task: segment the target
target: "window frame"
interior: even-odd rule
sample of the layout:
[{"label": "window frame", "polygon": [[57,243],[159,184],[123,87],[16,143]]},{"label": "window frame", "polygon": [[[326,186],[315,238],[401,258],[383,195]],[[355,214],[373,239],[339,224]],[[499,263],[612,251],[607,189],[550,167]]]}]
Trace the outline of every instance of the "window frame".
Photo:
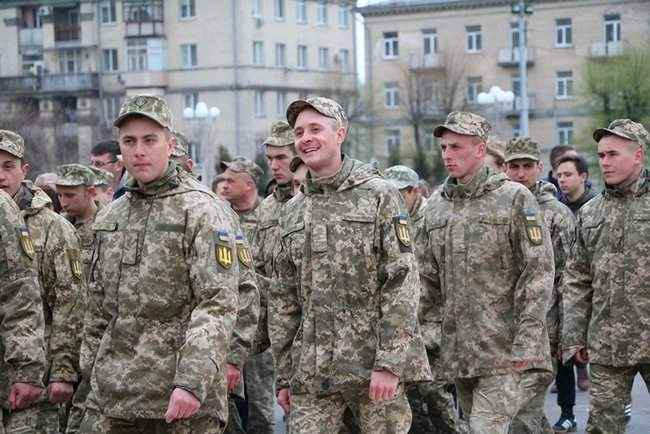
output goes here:
[{"label": "window frame", "polygon": [[[181,45],[181,68],[186,70],[189,69],[195,69],[198,65],[198,47],[196,43],[186,43]],[[189,60],[189,63],[185,62]]]}]

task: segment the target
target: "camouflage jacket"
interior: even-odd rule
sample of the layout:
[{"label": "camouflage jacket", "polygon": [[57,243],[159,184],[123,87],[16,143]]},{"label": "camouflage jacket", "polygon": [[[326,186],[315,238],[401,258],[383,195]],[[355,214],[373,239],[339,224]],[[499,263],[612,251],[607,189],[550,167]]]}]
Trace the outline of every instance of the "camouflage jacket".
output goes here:
[{"label": "camouflage jacket", "polygon": [[342,167],[334,177],[317,183],[308,177],[303,193],[294,196],[285,206],[281,221],[282,236],[279,254],[274,264],[274,274],[280,279],[272,285],[269,297],[269,333],[276,362],[278,388],[290,387],[293,393],[330,393],[349,388],[367,387],[373,369],[385,369],[400,377],[401,382],[430,380],[431,376],[417,321],[419,286],[408,230],[408,217],[398,191],[387,181],[383,180],[375,167],[345,157]]},{"label": "camouflage jacket", "polygon": [[[421,322],[425,336],[435,337],[440,334],[441,358],[441,378],[449,379],[496,375],[513,371],[513,362],[525,362],[528,369],[551,369],[546,317],[553,287],[554,270],[552,245],[536,200],[530,191],[520,184],[509,181],[505,175],[483,167],[468,185],[458,185],[455,179],[448,179],[442,189],[430,196],[424,211],[426,234],[417,245],[418,263],[424,292],[422,302],[441,297],[443,310],[429,309],[431,315]],[[434,347],[435,341],[426,344]]]},{"label": "camouflage jacket", "polygon": [[110,417],[163,419],[171,393],[175,387],[190,391],[202,403],[196,417],[208,415],[226,420],[226,357],[238,307],[237,288],[239,269],[237,250],[240,246],[230,212],[210,194],[181,175],[172,161],[160,179],[139,188],[132,181],[128,183],[128,193],[108,205],[95,220],[95,248],[92,260],[84,342],[95,356],[87,405]]},{"label": "camouflage jacket", "polygon": [[97,208],[95,215],[90,219],[84,222],[79,222],[73,217],[66,215],[67,220],[74,226],[79,239],[81,251],[81,261],[83,265],[84,276],[87,280],[89,273],[93,250],[94,233],[92,226],[99,212],[104,207],[101,203],[95,200],[95,205]]},{"label": "camouflage jacket", "polygon": [[575,239],[575,218],[570,209],[556,198],[557,190],[553,184],[541,180],[531,189],[537,200],[544,219],[544,224],[548,228],[553,246],[555,271],[553,291],[547,316],[547,323],[551,352],[557,352],[559,348],[561,327],[563,315],[561,297],[561,285],[566,262]]},{"label": "camouflage jacket", "polygon": [[78,381],[79,337],[82,329],[84,281],[79,248],[79,241],[73,226],[64,218],[51,209],[51,200],[43,191],[26,180],[21,186],[14,199],[17,203],[34,243],[36,252],[36,260],[41,287],[45,321],[45,339],[49,369],[46,382],[60,381],[74,383]]},{"label": "camouflage jacket", "polygon": [[422,235],[424,231],[424,216],[423,211],[425,207],[426,203],[426,197],[420,196],[414,204],[411,210],[409,210],[409,215],[411,222],[412,226],[413,240],[416,244],[418,240]]},{"label": "camouflage jacket", "polygon": [[44,330],[43,310],[35,264],[33,260],[35,253],[34,247],[18,208],[9,195],[0,189],[0,321],[2,325],[0,332],[0,402],[3,408],[9,410],[8,399],[10,386],[18,382],[34,384],[42,387],[45,373]]},{"label": "camouflage jacket", "polygon": [[253,239],[254,233],[257,227],[259,214],[259,208],[260,202],[259,197],[256,202],[252,208],[244,212],[239,212],[235,211],[239,217],[240,224],[244,232],[246,237],[249,241]]},{"label": "camouflage jacket", "polygon": [[583,206],[578,215],[577,239],[566,267],[563,289],[565,319],[562,334],[563,360],[569,360],[580,347],[587,347],[592,363],[621,367],[650,363],[650,269],[648,254],[650,246],[650,180],[647,169],[627,193],[610,187]]},{"label": "camouflage jacket", "polygon": [[268,334],[267,314],[268,292],[272,270],[273,259],[280,240],[280,232],[279,219],[285,204],[292,196],[292,187],[290,183],[286,185],[278,185],[274,192],[262,201],[258,209],[258,224],[252,242],[255,253],[255,268],[258,274],[258,281],[260,285],[260,319],[255,346],[257,354],[263,351],[271,345]]}]

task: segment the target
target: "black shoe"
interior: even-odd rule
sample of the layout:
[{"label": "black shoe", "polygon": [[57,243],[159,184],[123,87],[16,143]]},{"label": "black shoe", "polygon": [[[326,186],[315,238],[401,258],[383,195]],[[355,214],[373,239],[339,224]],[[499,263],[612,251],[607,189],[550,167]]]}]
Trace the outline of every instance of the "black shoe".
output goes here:
[{"label": "black shoe", "polygon": [[576,432],[577,428],[577,424],[574,418],[561,417],[553,427],[553,430],[557,433],[565,433]]}]

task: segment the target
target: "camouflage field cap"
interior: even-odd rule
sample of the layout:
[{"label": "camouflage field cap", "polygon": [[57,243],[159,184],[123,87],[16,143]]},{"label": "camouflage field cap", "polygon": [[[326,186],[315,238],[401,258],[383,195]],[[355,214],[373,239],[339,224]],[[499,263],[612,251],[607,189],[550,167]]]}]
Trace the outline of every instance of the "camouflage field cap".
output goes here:
[{"label": "camouflage field cap", "polygon": [[24,141],[22,137],[18,134],[8,130],[0,130],[0,150],[7,152],[12,155],[18,158],[23,158],[25,149]]},{"label": "camouflage field cap", "polygon": [[274,147],[283,147],[291,145],[294,143],[294,135],[293,131],[289,125],[286,121],[277,121],[272,124],[271,129],[271,133],[269,137],[268,136],[264,142],[264,145]]},{"label": "camouflage field cap", "polygon": [[239,173],[244,172],[250,175],[257,184],[263,173],[262,169],[254,162],[244,157],[238,156],[231,161],[227,162],[222,161],[220,165],[223,170],[229,169],[235,172]]},{"label": "camouflage field cap", "polygon": [[176,144],[172,152],[172,157],[183,157],[189,155],[189,141],[187,137],[179,131],[173,131],[176,140]]},{"label": "camouflage field cap", "polygon": [[327,117],[337,120],[342,127],[347,128],[348,122],[345,112],[341,106],[335,101],[331,99],[323,97],[314,97],[304,100],[297,100],[291,103],[288,108],[286,114],[288,124],[293,128],[299,114],[304,110],[310,108],[318,112]]},{"label": "camouflage field cap", "polygon": [[541,156],[541,148],[538,143],[527,137],[516,137],[508,141],[505,151],[505,162],[521,159],[527,159],[535,161],[539,161]]},{"label": "camouflage field cap", "polygon": [[615,135],[619,137],[637,142],[641,146],[646,150],[650,144],[650,135],[643,125],[635,122],[629,119],[618,119],[611,122],[608,127],[595,130],[593,134],[594,141],[599,142],[604,137],[608,135]]},{"label": "camouflage field cap", "polygon": [[384,171],[384,177],[393,184],[394,184],[399,191],[408,187],[417,187],[419,181],[419,177],[417,173],[412,169],[406,166],[400,165],[396,165],[389,168]]},{"label": "camouflage field cap", "polygon": [[136,95],[126,99],[122,105],[118,116],[112,124],[118,128],[125,118],[134,115],[139,115],[144,116],[154,121],[163,127],[173,131],[173,119],[172,114],[165,100],[161,97],[149,95]]},{"label": "camouflage field cap", "polygon": [[112,184],[113,175],[107,171],[89,165],[89,169],[94,173],[95,177],[95,186],[108,186]]},{"label": "camouflage field cap", "polygon": [[483,141],[487,142],[491,128],[491,127],[487,120],[480,116],[473,113],[456,111],[449,114],[447,117],[445,124],[437,126],[434,130],[434,135],[441,138],[445,130],[448,130],[458,134],[475,136],[480,137]]},{"label": "camouflage field cap", "polygon": [[95,174],[89,167],[79,164],[65,164],[57,167],[57,177],[56,186],[67,186],[71,187],[82,186],[95,186]]},{"label": "camouflage field cap", "polygon": [[305,165],[304,164],[303,160],[299,157],[298,156],[294,156],[291,161],[289,167],[291,172],[296,172],[301,165]]},{"label": "camouflage field cap", "polygon": [[505,145],[503,141],[499,140],[499,138],[495,136],[489,136],[487,143],[487,153],[492,155],[502,161],[506,160],[505,159]]}]

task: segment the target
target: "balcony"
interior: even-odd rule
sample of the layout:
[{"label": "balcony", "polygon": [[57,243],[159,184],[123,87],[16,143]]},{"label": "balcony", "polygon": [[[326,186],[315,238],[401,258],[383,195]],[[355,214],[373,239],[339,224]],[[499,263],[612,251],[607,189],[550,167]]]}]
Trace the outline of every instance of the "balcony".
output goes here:
[{"label": "balcony", "polygon": [[[504,67],[517,67],[519,63],[519,48],[503,48],[499,49],[497,62],[499,66]],[[524,49],[526,53],[527,61],[527,66],[533,66],[535,61],[535,52],[533,48],[528,47]]]},{"label": "balcony", "polygon": [[160,0],[125,0],[123,3],[123,14],[126,27],[126,37],[132,37],[164,36],[164,13],[163,2]]},{"label": "balcony", "polygon": [[29,47],[38,46],[42,47],[43,43],[43,32],[41,28],[24,28],[19,30],[19,43],[22,49],[24,47]]},{"label": "balcony", "polygon": [[413,54],[409,56],[409,63],[410,69],[414,70],[423,69],[437,69],[442,68],[442,61],[441,56],[437,53],[428,54],[418,55]]},{"label": "balcony", "polygon": [[591,57],[599,58],[617,56],[623,54],[623,44],[619,41],[614,42],[600,42],[592,44],[590,48],[590,53]]},{"label": "balcony", "polygon": [[75,46],[79,45],[80,41],[80,37],[81,29],[79,25],[64,25],[55,23],[54,29],[55,39],[55,44],[59,47],[66,47]]},{"label": "balcony", "polygon": [[5,95],[12,95],[42,93],[56,94],[75,93],[77,94],[86,92],[97,93],[99,85],[99,78],[97,73],[75,73],[71,74],[48,74],[37,76],[0,77],[0,94]]}]

